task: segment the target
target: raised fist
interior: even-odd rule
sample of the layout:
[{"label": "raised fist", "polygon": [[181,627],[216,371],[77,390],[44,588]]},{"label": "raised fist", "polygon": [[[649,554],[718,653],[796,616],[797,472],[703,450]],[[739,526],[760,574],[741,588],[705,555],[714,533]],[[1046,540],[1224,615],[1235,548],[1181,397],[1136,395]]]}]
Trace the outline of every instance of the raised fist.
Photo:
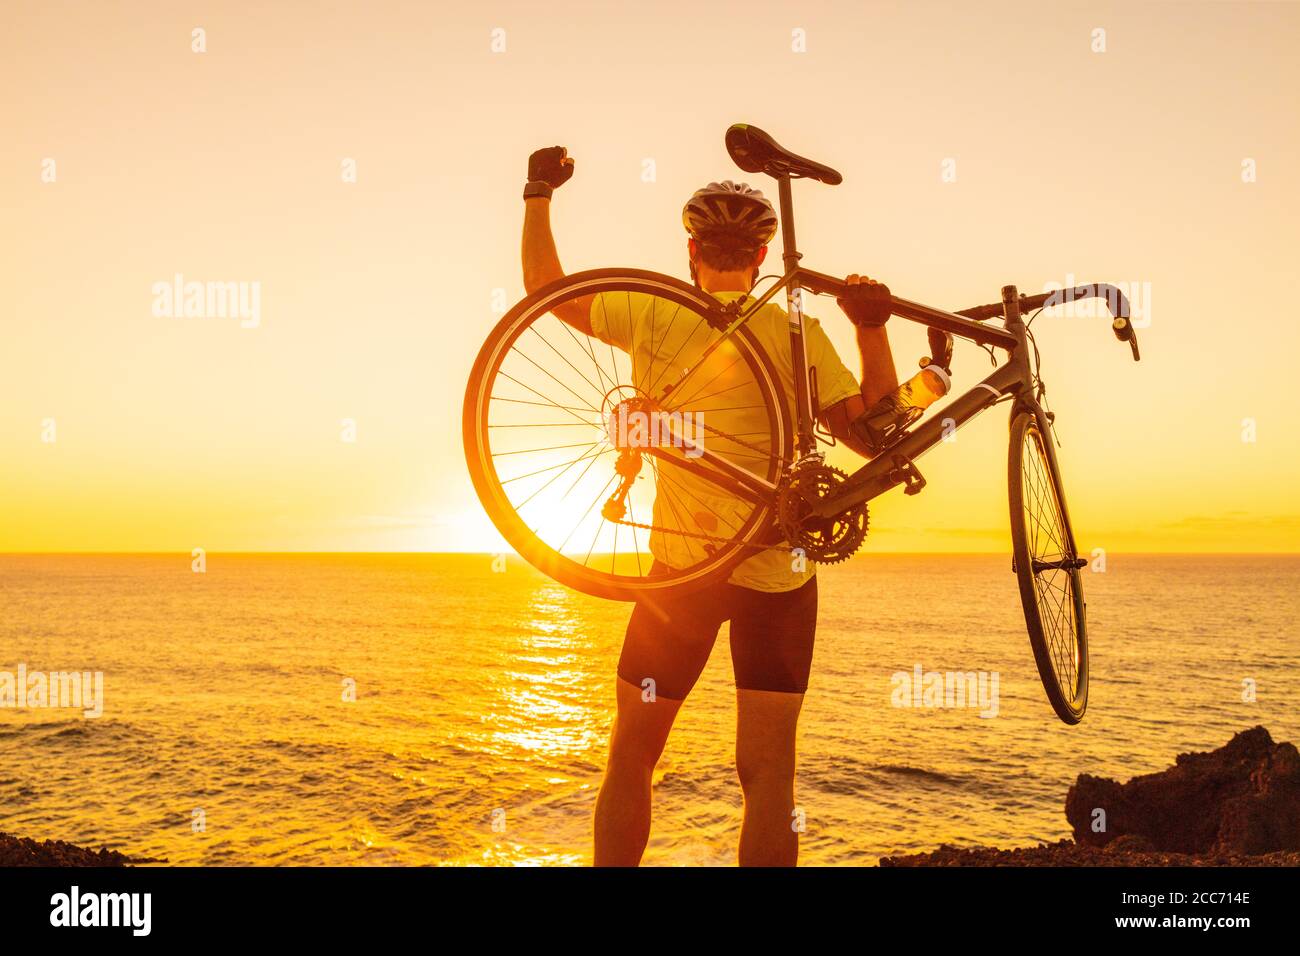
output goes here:
[{"label": "raised fist", "polygon": [[561,145],[534,150],[529,159],[528,182],[544,182],[552,188],[558,188],[572,176],[574,169],[574,160],[567,156],[567,149]]}]

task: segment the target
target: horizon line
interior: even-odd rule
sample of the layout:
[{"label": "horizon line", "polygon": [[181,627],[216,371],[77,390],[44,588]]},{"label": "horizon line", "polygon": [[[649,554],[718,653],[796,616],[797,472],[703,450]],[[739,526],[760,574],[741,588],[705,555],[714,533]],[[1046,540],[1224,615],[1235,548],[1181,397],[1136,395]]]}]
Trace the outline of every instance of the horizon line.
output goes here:
[{"label": "horizon line", "polygon": [[[503,554],[522,558],[515,550],[499,551],[361,550],[279,550],[205,549],[204,554],[247,555],[367,555],[451,556],[456,555],[491,557]],[[0,557],[19,556],[111,556],[192,555],[194,549],[154,550],[66,550],[0,551]],[[1106,554],[1177,556],[1300,556],[1300,550],[1230,551],[1154,551],[1107,549]],[[1010,550],[980,551],[864,551],[852,557],[889,556],[1006,556]]]}]

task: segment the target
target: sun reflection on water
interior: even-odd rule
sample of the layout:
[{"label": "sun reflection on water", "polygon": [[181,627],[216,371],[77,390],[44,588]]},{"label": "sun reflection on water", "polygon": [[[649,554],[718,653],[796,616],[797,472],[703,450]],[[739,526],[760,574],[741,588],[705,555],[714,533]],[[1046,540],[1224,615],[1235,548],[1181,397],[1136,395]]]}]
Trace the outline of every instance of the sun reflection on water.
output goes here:
[{"label": "sun reflection on water", "polygon": [[503,651],[503,666],[492,678],[488,706],[492,728],[489,745],[494,752],[544,758],[555,765],[586,754],[601,741],[593,701],[593,687],[597,684],[592,654],[586,653],[591,643],[583,635],[582,616],[572,593],[549,584],[540,586],[519,619],[527,624],[512,650]]}]

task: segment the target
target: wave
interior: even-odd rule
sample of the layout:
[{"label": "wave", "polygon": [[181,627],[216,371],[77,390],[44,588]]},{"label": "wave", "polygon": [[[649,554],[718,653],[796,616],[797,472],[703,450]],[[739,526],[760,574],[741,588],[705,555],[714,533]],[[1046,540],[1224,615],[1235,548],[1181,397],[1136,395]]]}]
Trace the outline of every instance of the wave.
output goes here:
[{"label": "wave", "polygon": [[153,735],[140,727],[129,722],[114,718],[89,719],[78,716],[55,721],[33,721],[0,726],[0,740],[18,738],[24,746],[29,742],[28,738],[47,741],[74,742],[81,739],[109,742],[139,741],[150,739]]},{"label": "wave", "polygon": [[855,762],[847,766],[842,759],[829,766],[814,767],[807,763],[801,766],[799,773],[799,784],[825,793],[852,796],[878,794],[881,787],[891,788],[900,786],[933,785],[951,788],[966,788],[971,780],[932,769],[905,764]]},{"label": "wave", "polygon": [[963,781],[957,777],[937,771],[908,765],[888,764],[880,764],[872,766],[876,771],[927,780],[954,786],[962,785]]}]

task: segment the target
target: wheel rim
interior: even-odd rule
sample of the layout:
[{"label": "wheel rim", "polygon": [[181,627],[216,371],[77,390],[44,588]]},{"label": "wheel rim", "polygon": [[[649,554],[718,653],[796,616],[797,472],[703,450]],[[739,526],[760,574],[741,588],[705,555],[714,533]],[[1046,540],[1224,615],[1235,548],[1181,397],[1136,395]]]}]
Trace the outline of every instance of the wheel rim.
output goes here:
[{"label": "wheel rim", "polygon": [[[767,505],[728,496],[722,506],[711,493],[722,489],[653,452],[652,447],[682,459],[681,436],[701,442],[707,449],[773,482],[779,473],[788,437],[781,415],[772,413],[780,388],[747,339],[737,335],[717,349],[670,397],[654,402],[677,366],[689,366],[718,335],[702,318],[703,302],[661,279],[625,277],[583,279],[581,275],[506,317],[480,356],[481,380],[473,395],[473,440],[466,449],[479,459],[475,485],[498,529],[526,558],[554,576],[578,582],[595,590],[650,590],[695,579],[716,570],[722,559],[756,543],[766,525]],[[650,302],[649,338],[640,341],[635,357],[562,323],[550,310],[594,293],[602,305],[626,295],[628,304]],[[644,412],[659,440],[628,440],[616,428],[621,414],[635,437],[637,412]],[[764,427],[735,430],[717,426],[759,414]],[[624,515],[612,520],[606,508],[625,484]],[[625,483],[618,468],[637,458],[636,476]]]},{"label": "wheel rim", "polygon": [[1033,581],[1038,618],[1046,650],[1058,688],[1066,703],[1073,708],[1079,699],[1082,680],[1082,650],[1079,638],[1080,613],[1078,605],[1077,568],[1067,566],[1078,558],[1064,518],[1056,485],[1053,480],[1042,433],[1036,425],[1030,425],[1021,446],[1021,493],[1026,547],[1030,563],[1029,576]]}]

